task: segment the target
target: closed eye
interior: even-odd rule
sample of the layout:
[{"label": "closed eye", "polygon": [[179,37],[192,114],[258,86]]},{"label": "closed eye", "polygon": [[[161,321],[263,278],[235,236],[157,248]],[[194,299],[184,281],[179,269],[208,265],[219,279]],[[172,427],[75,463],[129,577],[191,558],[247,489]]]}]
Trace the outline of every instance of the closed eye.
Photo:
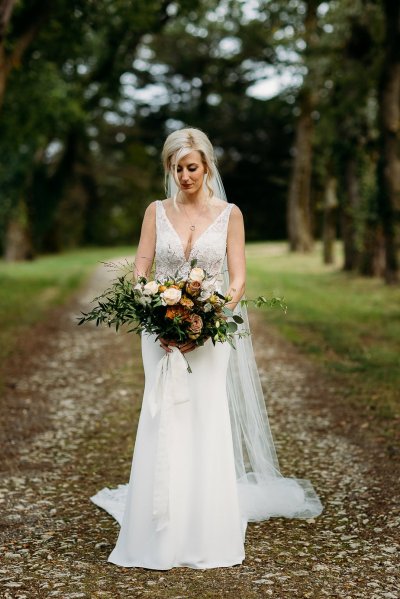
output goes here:
[{"label": "closed eye", "polygon": [[[189,166],[188,169],[190,172],[194,172],[196,171],[198,167],[196,166]],[[181,172],[182,171],[182,167],[178,167],[177,170],[177,172]]]}]

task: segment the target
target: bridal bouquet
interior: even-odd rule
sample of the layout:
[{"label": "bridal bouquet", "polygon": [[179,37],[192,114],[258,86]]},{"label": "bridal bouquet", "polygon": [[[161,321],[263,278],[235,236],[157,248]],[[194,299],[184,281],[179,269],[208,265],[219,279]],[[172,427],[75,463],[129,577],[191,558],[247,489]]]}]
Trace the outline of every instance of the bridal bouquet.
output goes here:
[{"label": "bridal bouquet", "polygon": [[[217,277],[209,275],[205,270],[196,266],[196,260],[192,260],[191,269],[187,278],[180,278],[177,274],[162,281],[148,280],[144,277],[139,277],[136,281],[128,278],[127,274],[117,277],[110,287],[92,301],[97,301],[97,305],[88,313],[82,312],[78,325],[94,320],[97,326],[103,323],[118,330],[122,325],[134,325],[127,331],[140,334],[144,331],[151,334],[180,343],[190,339],[201,347],[209,337],[214,345],[217,342],[228,342],[234,347],[233,341],[235,336],[242,337],[250,332],[237,326],[244,323],[242,317],[227,307],[232,297],[219,293]],[[261,296],[252,302],[257,306],[268,305],[279,305],[285,309],[282,298],[267,299]],[[247,304],[249,300],[241,300],[242,305]]]}]

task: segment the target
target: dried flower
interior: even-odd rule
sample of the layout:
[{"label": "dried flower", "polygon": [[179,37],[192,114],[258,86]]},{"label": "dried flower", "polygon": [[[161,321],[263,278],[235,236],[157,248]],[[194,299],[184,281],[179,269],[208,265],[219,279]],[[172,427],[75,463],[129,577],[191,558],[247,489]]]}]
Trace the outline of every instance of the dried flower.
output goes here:
[{"label": "dried flower", "polygon": [[191,308],[194,306],[194,302],[189,298],[186,296],[182,296],[179,303],[183,306],[190,309]]}]

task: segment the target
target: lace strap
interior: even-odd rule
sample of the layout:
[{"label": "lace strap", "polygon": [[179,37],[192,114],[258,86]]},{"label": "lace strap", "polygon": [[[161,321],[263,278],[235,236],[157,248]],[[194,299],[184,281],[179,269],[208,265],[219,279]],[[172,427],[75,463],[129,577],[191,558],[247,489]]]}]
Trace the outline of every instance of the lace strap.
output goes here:
[{"label": "lace strap", "polygon": [[214,222],[212,226],[213,228],[217,228],[218,231],[222,233],[223,232],[227,233],[227,231],[230,215],[234,204],[232,204],[228,203],[227,205]]},{"label": "lace strap", "polygon": [[235,204],[231,203],[228,203],[226,211],[224,217],[225,215],[226,224],[228,224],[231,212]]},{"label": "lace strap", "polygon": [[163,230],[162,223],[165,222],[163,216],[164,218],[165,214],[162,204],[161,206],[161,200],[156,200],[156,235],[158,236],[162,231]]}]

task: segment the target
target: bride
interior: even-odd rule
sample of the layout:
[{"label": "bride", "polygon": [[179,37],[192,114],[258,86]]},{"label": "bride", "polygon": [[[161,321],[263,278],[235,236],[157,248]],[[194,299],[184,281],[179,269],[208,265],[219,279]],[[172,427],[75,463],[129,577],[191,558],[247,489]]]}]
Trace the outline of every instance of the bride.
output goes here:
[{"label": "bride", "polygon": [[[309,480],[282,477],[279,468],[250,337],[237,338],[234,350],[226,343],[212,344],[210,338],[199,348],[190,340],[178,346],[169,340],[142,334],[142,353],[145,376],[145,387],[129,482],[114,489],[103,489],[90,499],[112,515],[121,525],[117,542],[107,561],[122,566],[165,570],[175,567],[205,568],[226,567],[242,563],[245,557],[244,546],[246,528],[249,521],[266,520],[274,516],[309,518],[319,515],[323,508]],[[243,217],[237,206],[227,202],[217,168],[213,148],[207,136],[200,129],[184,128],[169,135],[165,142],[162,155],[169,198],[151,203],[145,213],[135,263],[135,275],[148,277],[155,261],[155,279],[161,281],[178,272],[185,278],[189,274],[192,261],[209,273],[219,277],[220,290],[233,296],[230,306],[244,319],[243,327],[248,328],[247,310],[239,304],[245,289],[245,261]],[[174,373],[165,378],[159,367],[160,361],[180,351],[185,356],[192,370],[174,382]],[[185,400],[179,400],[183,387],[186,392]]]}]

